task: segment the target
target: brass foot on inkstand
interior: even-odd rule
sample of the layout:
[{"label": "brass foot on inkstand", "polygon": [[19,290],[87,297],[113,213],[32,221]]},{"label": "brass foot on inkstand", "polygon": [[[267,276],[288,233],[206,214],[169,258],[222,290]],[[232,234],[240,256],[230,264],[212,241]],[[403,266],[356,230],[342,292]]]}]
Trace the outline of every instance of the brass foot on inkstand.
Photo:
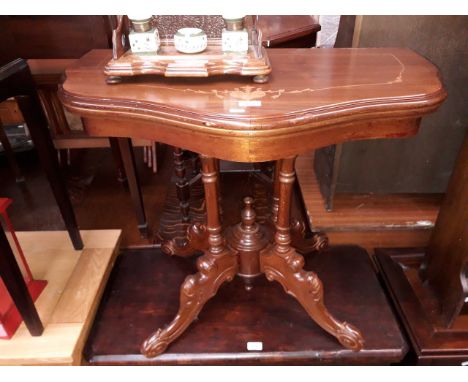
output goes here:
[{"label": "brass foot on inkstand", "polygon": [[268,82],[269,78],[269,76],[267,75],[258,75],[253,77],[253,82],[255,83],[262,84]]},{"label": "brass foot on inkstand", "polygon": [[[154,357],[164,352],[168,345],[181,335],[198,315],[206,302],[215,295],[222,283],[232,280],[236,274],[244,279],[247,291],[252,289],[254,278],[264,273],[269,281],[278,281],[287,293],[296,298],[314,321],[326,331],[336,338],[344,347],[353,351],[358,351],[362,349],[364,342],[361,332],[352,325],[335,319],[325,307],[322,282],[314,272],[308,272],[303,269],[304,259],[291,245],[292,239],[290,217],[290,202],[295,175],[294,170],[294,157],[278,161],[279,169],[276,188],[279,202],[274,213],[274,237],[271,244],[271,221],[265,228],[257,223],[252,197],[244,198],[244,207],[241,214],[241,222],[227,230],[226,238],[222,235],[219,214],[219,198],[218,171],[214,159],[202,156],[202,179],[204,184],[207,210],[207,220],[206,229],[201,225],[197,228],[207,233],[208,247],[197,261],[197,273],[186,278],[180,290],[180,305],[178,313],[172,322],[164,328],[156,331],[142,344],[141,351],[147,357]],[[317,247],[324,242],[317,239]],[[296,232],[302,232],[299,226]]]},{"label": "brass foot on inkstand", "polygon": [[108,76],[106,79],[106,83],[111,85],[116,84],[118,84],[122,82],[123,81],[122,77],[118,76]]}]

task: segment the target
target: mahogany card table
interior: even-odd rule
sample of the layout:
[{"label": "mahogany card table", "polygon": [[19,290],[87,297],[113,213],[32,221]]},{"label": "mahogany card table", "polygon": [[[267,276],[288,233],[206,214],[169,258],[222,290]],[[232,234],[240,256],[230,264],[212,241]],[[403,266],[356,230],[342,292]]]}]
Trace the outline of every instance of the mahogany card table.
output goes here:
[{"label": "mahogany card table", "polygon": [[[200,250],[204,253],[197,261],[198,272],[187,277],[181,286],[179,311],[171,323],[149,335],[141,346],[141,352],[149,358],[159,355],[186,330],[221,285],[238,275],[244,279],[247,290],[251,288],[252,279],[264,273],[269,281],[278,281],[287,293],[296,298],[312,319],[346,348],[357,351],[365,346],[366,335],[351,323],[344,322],[327,310],[323,296],[323,285],[316,273],[303,270],[304,260],[295,248],[295,228],[290,215],[291,198],[295,175],[294,166],[297,155],[328,145],[352,140],[382,138],[401,138],[416,135],[422,117],[436,110],[446,97],[437,68],[421,56],[407,49],[376,48],[370,49],[274,49],[267,51],[273,70],[267,84],[255,84],[248,78],[225,76],[205,78],[164,78],[151,76],[132,78],[115,85],[105,84],[104,67],[113,54],[110,50],[92,50],[69,68],[59,96],[67,110],[82,116],[87,133],[94,136],[140,138],[156,141],[200,153],[207,215],[206,224],[195,223],[187,229],[187,244],[185,248],[175,248],[174,253],[186,256],[188,252]],[[219,204],[219,159],[241,162],[276,161],[276,166],[271,221],[262,225],[256,222],[253,198],[245,197],[239,225],[222,228]]]}]

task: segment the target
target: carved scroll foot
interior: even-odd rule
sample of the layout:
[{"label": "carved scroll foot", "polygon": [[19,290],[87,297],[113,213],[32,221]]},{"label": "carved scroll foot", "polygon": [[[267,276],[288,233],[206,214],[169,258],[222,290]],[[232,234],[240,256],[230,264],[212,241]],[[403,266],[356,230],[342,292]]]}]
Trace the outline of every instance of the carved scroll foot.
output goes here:
[{"label": "carved scroll foot", "polygon": [[[322,232],[313,232],[312,236],[306,238],[306,230],[304,222],[297,220],[293,220],[290,226],[291,242],[291,246],[294,247],[297,252],[302,255],[307,255],[312,252],[319,252],[328,248],[329,240],[326,234]],[[274,235],[275,227],[274,222],[270,221],[267,222],[267,227],[269,230],[269,234],[273,236]]]},{"label": "carved scroll foot", "polygon": [[291,235],[292,245],[296,250],[299,254],[306,255],[312,252],[316,252],[321,251],[327,248],[329,242],[328,238],[325,233],[319,232],[314,232],[311,237],[306,237],[305,233],[306,231],[304,222],[297,220],[293,220],[291,227]]},{"label": "carved scroll foot", "polygon": [[173,256],[187,257],[192,255],[197,252],[207,250],[209,246],[208,241],[208,232],[205,225],[199,222],[195,222],[187,227],[186,237],[176,237],[163,243],[161,247],[162,251],[166,254]]},{"label": "carved scroll foot", "polygon": [[358,351],[362,349],[364,342],[362,335],[358,329],[348,323],[338,321],[332,316],[324,305],[323,288],[321,281],[314,272],[307,272],[303,270],[304,260],[302,256],[298,254],[291,247],[287,252],[283,253],[277,251],[274,245],[260,255],[260,259],[261,269],[265,274],[269,281],[275,280],[281,284],[286,292],[297,299],[313,320],[326,331],[335,337],[345,347],[354,351]]},{"label": "carved scroll foot", "polygon": [[197,264],[198,273],[188,276],[182,285],[180,292],[180,305],[178,313],[172,322],[163,329],[159,329],[144,341],[141,347],[142,354],[149,358],[154,357],[164,352],[169,345],[182,334],[198,315],[201,310],[207,301],[216,294],[222,283],[232,280],[238,271],[238,264],[237,257],[226,249],[223,253],[215,255],[208,253],[198,259]]}]

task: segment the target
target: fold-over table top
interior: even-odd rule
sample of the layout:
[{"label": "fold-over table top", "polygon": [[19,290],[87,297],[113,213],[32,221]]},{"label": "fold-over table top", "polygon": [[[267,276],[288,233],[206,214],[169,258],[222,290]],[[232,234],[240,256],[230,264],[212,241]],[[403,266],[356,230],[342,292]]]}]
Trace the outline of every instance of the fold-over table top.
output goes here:
[{"label": "fold-over table top", "polygon": [[[123,83],[112,85],[106,84],[103,70],[112,55],[110,50],[92,50],[66,70],[66,78],[60,94],[66,108],[88,119],[106,119],[98,129],[95,122],[87,124],[89,134],[100,135],[133,136],[157,140],[227,159],[246,161],[274,159],[284,155],[292,155],[328,144],[354,139],[404,136],[416,133],[420,117],[433,111],[442,103],[446,96],[437,68],[423,57],[408,49],[392,48],[352,49],[269,49],[268,54],[273,69],[268,84],[255,84],[250,77],[222,76],[203,78],[172,78],[142,76],[125,79]],[[218,143],[222,146],[237,143],[243,147],[230,152],[226,147],[219,150],[200,150],[204,144],[188,142],[204,135],[207,146]],[[276,141],[275,153],[260,155],[256,152],[263,139],[263,145]],[[279,149],[292,140],[296,142],[287,150]],[[124,128],[124,122],[133,121],[133,127]],[[115,129],[110,130],[110,120],[115,121]]]}]

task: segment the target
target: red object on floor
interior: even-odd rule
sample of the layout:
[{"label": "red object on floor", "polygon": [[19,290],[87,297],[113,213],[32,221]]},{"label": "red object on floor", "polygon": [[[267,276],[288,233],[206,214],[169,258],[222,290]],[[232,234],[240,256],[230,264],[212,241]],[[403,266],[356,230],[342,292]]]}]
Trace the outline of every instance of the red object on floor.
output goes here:
[{"label": "red object on floor", "polygon": [[[12,225],[7,213],[6,208],[12,203],[11,199],[5,198],[0,198],[0,224],[4,225],[4,229],[24,278],[29,291],[33,300],[36,301],[40,294],[47,285],[47,281],[43,280],[34,280],[21,248],[17,239]],[[22,322],[22,318],[14,304],[3,282],[0,277],[0,339],[11,339]]]}]

